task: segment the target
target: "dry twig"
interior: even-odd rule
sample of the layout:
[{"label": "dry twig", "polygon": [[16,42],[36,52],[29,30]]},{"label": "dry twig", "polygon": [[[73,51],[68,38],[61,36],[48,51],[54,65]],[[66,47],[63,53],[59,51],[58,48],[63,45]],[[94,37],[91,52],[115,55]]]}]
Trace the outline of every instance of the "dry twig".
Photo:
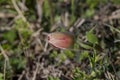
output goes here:
[{"label": "dry twig", "polygon": [[0,49],[1,53],[4,57],[5,58],[4,69],[4,80],[6,80],[6,70],[7,66],[6,68],[8,62],[9,67],[11,67],[9,61],[9,59],[1,45],[0,44]]}]

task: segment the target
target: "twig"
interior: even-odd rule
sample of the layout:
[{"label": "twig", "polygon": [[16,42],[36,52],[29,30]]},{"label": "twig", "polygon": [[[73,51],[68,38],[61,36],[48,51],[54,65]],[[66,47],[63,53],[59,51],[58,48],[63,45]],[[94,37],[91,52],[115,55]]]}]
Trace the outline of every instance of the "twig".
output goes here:
[{"label": "twig", "polygon": [[71,32],[72,32],[79,28],[85,21],[85,19],[79,19],[81,18],[77,19],[77,20],[74,24],[69,30]]},{"label": "twig", "polygon": [[19,0],[18,4],[22,11],[23,12],[28,10],[28,9],[25,4],[25,1],[20,2]]},{"label": "twig", "polygon": [[48,51],[47,50],[48,44],[47,40],[44,47],[44,52]]},{"label": "twig", "polygon": [[108,24],[104,23],[104,25],[117,32],[120,33],[120,30],[116,28],[113,28],[115,27]]},{"label": "twig", "polygon": [[20,15],[17,16],[7,24],[7,26],[11,26],[14,22],[15,21],[20,18]]},{"label": "twig", "polygon": [[43,45],[41,39],[38,39],[37,37],[37,41],[43,50]]},{"label": "twig", "polygon": [[13,18],[17,15],[9,13],[1,13],[0,11],[0,18],[11,18],[9,17]]},{"label": "twig", "polygon": [[[115,74],[116,78],[118,78],[118,80],[120,80],[120,77],[119,76],[117,76],[117,73],[115,68],[112,62],[111,62],[111,52],[110,52],[111,50],[109,49],[109,52],[108,52],[108,58],[109,58],[109,61],[111,65]],[[117,79],[116,80],[117,80]]]},{"label": "twig", "polygon": [[120,40],[115,40],[114,43],[116,43],[120,42]]},{"label": "twig", "polygon": [[0,44],[0,49],[1,53],[4,57],[5,58],[4,69],[4,80],[6,80],[5,76],[6,78],[6,69],[7,61],[10,67],[9,60],[9,59],[2,47]]},{"label": "twig", "polygon": [[9,59],[2,47],[0,44],[1,55],[2,54],[7,62],[8,60],[9,62]]},{"label": "twig", "polygon": [[67,10],[64,14],[64,21],[63,22],[65,27],[68,27],[69,25],[69,21],[70,23],[69,18],[69,14]]},{"label": "twig", "polygon": [[24,70],[20,76],[19,76],[18,80],[22,80],[22,78],[25,73],[25,72]]},{"label": "twig", "polygon": [[[17,15],[19,16],[14,17],[14,19],[9,22],[6,26],[0,26],[0,31],[9,31],[15,27],[13,26],[11,26],[15,20],[16,20],[21,16]],[[12,27],[9,27],[10,26]]]},{"label": "twig", "polygon": [[19,8],[16,3],[16,0],[11,0],[13,4],[14,8],[15,8],[19,15],[22,19],[23,21],[27,23],[28,27],[32,30],[32,25],[30,25],[30,24],[26,19]]},{"label": "twig", "polygon": [[41,22],[42,16],[42,5],[44,1],[45,0],[36,0],[36,6],[38,18],[38,22]]},{"label": "twig", "polygon": [[32,80],[36,80],[36,76],[39,69],[39,65],[40,67],[39,63],[36,63],[36,70],[34,72]]},{"label": "twig", "polygon": [[5,78],[6,76],[6,63],[7,63],[5,58],[4,69],[4,80],[7,78]]},{"label": "twig", "polygon": [[24,21],[26,22],[27,21],[25,17],[23,15],[16,3],[16,0],[12,0],[13,5],[16,10],[23,20]]},{"label": "twig", "polygon": [[54,15],[53,10],[53,6],[51,2],[51,0],[48,0],[48,3],[50,11],[50,21],[52,26],[54,23]]}]

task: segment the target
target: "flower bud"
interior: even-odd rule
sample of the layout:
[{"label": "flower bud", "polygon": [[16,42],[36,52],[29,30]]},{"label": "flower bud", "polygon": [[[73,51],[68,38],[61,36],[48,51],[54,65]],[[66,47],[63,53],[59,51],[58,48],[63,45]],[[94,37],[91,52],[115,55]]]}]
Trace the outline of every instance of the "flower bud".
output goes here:
[{"label": "flower bud", "polygon": [[56,32],[48,34],[48,42],[54,46],[61,49],[65,49],[71,47],[73,44],[73,36],[69,33]]}]

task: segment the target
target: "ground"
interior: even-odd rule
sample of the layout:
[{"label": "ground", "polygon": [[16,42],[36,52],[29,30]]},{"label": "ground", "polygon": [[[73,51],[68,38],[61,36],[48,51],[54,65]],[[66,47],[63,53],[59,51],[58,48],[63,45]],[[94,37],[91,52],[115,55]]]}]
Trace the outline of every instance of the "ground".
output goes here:
[{"label": "ground", "polygon": [[[0,80],[120,80],[120,0],[1,0],[0,3],[0,61]],[[74,43],[71,47],[66,49],[62,49],[56,48],[48,43],[47,35],[53,32],[68,32],[73,35],[74,39]]]}]

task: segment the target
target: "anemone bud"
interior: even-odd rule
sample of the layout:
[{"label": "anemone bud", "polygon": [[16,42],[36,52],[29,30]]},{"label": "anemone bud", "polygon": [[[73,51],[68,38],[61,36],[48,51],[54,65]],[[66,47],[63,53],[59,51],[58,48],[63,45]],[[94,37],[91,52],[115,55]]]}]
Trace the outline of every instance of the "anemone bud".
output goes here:
[{"label": "anemone bud", "polygon": [[73,35],[69,33],[55,32],[48,34],[48,40],[49,44],[51,44],[56,47],[61,49],[65,49],[71,47],[73,44]]}]

